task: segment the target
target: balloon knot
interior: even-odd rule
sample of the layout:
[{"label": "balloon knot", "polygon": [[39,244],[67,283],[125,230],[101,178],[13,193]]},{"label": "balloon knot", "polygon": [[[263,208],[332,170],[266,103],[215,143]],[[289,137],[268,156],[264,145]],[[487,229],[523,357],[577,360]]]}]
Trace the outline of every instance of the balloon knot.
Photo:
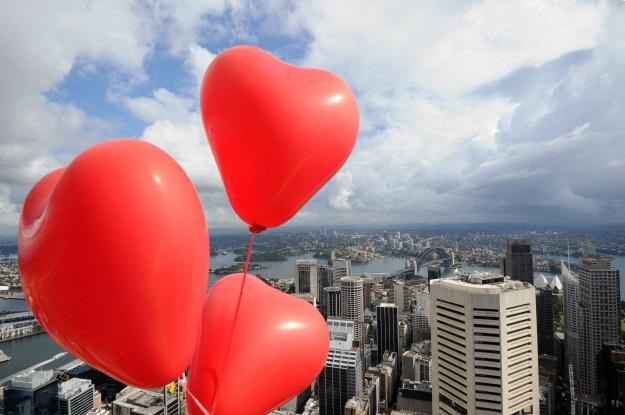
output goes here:
[{"label": "balloon knot", "polygon": [[266,228],[261,226],[255,225],[251,225],[249,228],[250,232],[258,234],[266,230]]}]

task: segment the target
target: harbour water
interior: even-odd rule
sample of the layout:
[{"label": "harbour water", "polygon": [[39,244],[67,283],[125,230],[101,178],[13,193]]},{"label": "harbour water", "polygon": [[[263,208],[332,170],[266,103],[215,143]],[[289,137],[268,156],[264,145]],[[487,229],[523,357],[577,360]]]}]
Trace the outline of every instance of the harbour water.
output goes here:
[{"label": "harbour water", "polygon": [[[0,343],[0,348],[13,359],[0,364],[0,379],[47,359],[63,351],[46,333]],[[354,265],[351,274],[358,275],[366,272],[370,273],[393,272],[404,268],[405,259],[393,257],[377,258],[370,263]],[[285,261],[274,261],[261,263],[265,268],[251,271],[254,275],[259,274],[266,278],[289,278],[293,276],[296,260],[304,256],[290,257]],[[24,311],[28,309],[25,301],[18,299],[0,299],[0,310],[15,311]],[[224,266],[233,265],[235,254],[229,253],[211,257],[211,270]],[[625,298],[625,256],[616,257],[613,264],[621,270],[621,298]],[[492,271],[497,269],[493,268],[474,266],[466,266],[463,271]],[[72,360],[73,356],[69,355],[54,362],[54,366],[58,367]],[[210,286],[225,275],[210,274]],[[544,273],[549,281],[552,277],[551,273]],[[324,264],[328,261],[318,260],[318,264]],[[422,269],[420,274],[425,275],[427,269]]]}]

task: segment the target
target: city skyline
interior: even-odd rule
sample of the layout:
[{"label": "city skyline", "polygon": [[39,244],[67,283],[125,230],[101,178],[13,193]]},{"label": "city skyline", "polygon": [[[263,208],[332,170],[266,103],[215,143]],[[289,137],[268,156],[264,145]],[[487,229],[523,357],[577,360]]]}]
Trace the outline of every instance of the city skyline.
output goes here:
[{"label": "city skyline", "polygon": [[3,89],[0,136],[0,235],[14,235],[22,202],[30,186],[45,173],[66,163],[91,144],[112,137],[142,137],[172,154],[193,179],[204,204],[210,228],[243,226],[229,207],[199,120],[197,100],[202,73],[216,53],[234,44],[248,43],[263,47],[290,63],[328,68],[341,76],[353,87],[362,108],[361,133],[353,156],[333,181],[290,222],[291,226],[348,224],[498,222],[555,223],[623,223],[625,195],[619,181],[625,172],[624,122],[620,116],[625,100],[613,85],[621,84],[625,76],[625,49],[620,42],[625,6],[622,2],[482,2],[458,4],[450,2],[356,6],[352,4],[272,2],[260,7],[247,2],[216,1],[201,5],[160,3],[152,11],[142,4],[108,2],[87,7],[78,2],[58,7],[48,3],[3,2],[0,6],[0,43],[10,64],[0,68],[0,84]]}]

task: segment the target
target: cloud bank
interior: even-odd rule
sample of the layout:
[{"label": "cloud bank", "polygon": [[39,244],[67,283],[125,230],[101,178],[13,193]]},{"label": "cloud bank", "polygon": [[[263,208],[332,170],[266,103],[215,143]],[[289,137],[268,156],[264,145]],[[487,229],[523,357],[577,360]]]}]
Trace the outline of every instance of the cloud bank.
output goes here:
[{"label": "cloud bank", "polygon": [[346,79],[357,95],[362,110],[361,133],[352,157],[332,182],[290,223],[327,225],[348,223],[469,222],[599,223],[625,222],[625,94],[621,91],[625,81],[625,2],[534,1],[430,2],[267,2],[262,7],[246,1],[178,2],[101,2],[0,2],[0,46],[5,57],[0,73],[0,234],[14,234],[22,200],[33,183],[50,170],[66,163],[88,146],[107,138],[135,135],[160,146],[178,160],[192,178],[202,198],[210,226],[230,226],[240,224],[229,205],[202,128],[196,99],[204,70],[218,52],[236,43],[256,43],[292,63],[328,68]]}]

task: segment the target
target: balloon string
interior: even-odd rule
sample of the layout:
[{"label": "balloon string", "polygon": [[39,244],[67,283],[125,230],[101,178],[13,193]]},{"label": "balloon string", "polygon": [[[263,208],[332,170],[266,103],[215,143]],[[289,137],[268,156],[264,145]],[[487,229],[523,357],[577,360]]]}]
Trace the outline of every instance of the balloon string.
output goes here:
[{"label": "balloon string", "polygon": [[193,394],[188,388],[187,391],[187,396],[189,396],[198,408],[202,413],[204,415],[210,415],[210,413],[201,403]]},{"label": "balloon string", "polygon": [[[242,295],[244,286],[249,268],[255,235],[256,235],[254,232],[250,231],[250,235],[249,240],[247,252],[243,270],[243,277],[240,290],[239,297],[239,302]],[[237,312],[238,310],[238,304],[237,306]]]}]

